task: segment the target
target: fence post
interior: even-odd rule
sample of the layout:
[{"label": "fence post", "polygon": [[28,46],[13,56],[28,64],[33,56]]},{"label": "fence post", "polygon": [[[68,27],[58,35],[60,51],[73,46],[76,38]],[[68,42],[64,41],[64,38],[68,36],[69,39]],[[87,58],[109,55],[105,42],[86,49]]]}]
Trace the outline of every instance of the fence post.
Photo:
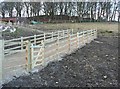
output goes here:
[{"label": "fence post", "polygon": [[90,43],[90,38],[89,33],[90,35],[90,30],[87,30],[87,43]]},{"label": "fence post", "polygon": [[4,59],[4,39],[0,38],[0,86],[2,83],[2,73],[3,75],[2,68],[2,63]]},{"label": "fence post", "polygon": [[68,48],[69,52],[71,52],[71,36],[68,32],[68,43],[69,47]]},{"label": "fence post", "polygon": [[89,42],[91,42],[91,29],[89,32]]},{"label": "fence post", "polygon": [[34,50],[33,46],[35,45],[31,44],[32,47],[30,48],[31,56],[30,54],[31,58],[31,69],[33,69],[35,65],[34,62],[35,64],[34,55]]},{"label": "fence post", "polygon": [[95,30],[95,40],[97,37],[97,30]]},{"label": "fence post", "polygon": [[83,35],[82,34],[82,39],[83,47],[85,45],[84,34],[85,36],[84,31],[82,31]]},{"label": "fence post", "polygon": [[0,38],[2,38],[2,31],[0,31]]},{"label": "fence post", "polygon": [[65,30],[63,30],[63,38],[65,38]]},{"label": "fence post", "polygon": [[36,35],[34,35],[34,43],[36,46]]},{"label": "fence post", "polygon": [[59,32],[58,30],[58,34],[57,43],[57,53],[59,59]]},{"label": "fence post", "polygon": [[32,42],[28,41],[26,43],[26,60],[27,64],[26,62],[27,66],[27,70],[30,71],[32,69],[32,65],[31,54],[31,49],[30,45],[31,47],[31,43]]},{"label": "fence post", "polygon": [[93,39],[95,39],[95,30],[93,28]]},{"label": "fence post", "polygon": [[91,31],[91,42],[93,39],[92,32],[92,28]]},{"label": "fence post", "polygon": [[54,38],[54,33],[52,31],[52,41]]},{"label": "fence post", "polygon": [[44,35],[44,43],[45,41],[46,38],[45,37],[45,32]]},{"label": "fence post", "polygon": [[44,61],[45,57],[45,44],[43,40],[41,41],[42,45],[42,55],[43,65],[46,63],[44,62],[45,60]]},{"label": "fence post", "polygon": [[21,50],[23,50],[24,44],[23,37],[21,37]]},{"label": "fence post", "polygon": [[72,30],[72,35],[73,33],[73,28]]},{"label": "fence post", "polygon": [[92,41],[94,38],[94,33],[92,29]]},{"label": "fence post", "polygon": [[89,43],[89,31],[88,30],[86,31],[87,39],[86,43]]},{"label": "fence post", "polygon": [[78,46],[78,49],[80,45],[79,42],[79,32],[77,32],[77,36]]}]

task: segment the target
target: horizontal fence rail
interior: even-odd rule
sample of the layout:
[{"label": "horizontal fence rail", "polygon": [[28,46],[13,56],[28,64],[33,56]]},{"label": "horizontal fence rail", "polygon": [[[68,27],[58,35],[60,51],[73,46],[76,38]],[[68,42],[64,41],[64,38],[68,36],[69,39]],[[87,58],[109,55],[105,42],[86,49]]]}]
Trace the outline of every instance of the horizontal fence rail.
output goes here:
[{"label": "horizontal fence rail", "polygon": [[85,45],[86,43],[90,43],[93,40],[97,38],[97,30],[88,30],[80,32],[79,32],[72,34],[69,33],[71,32],[67,32],[65,36],[65,34],[61,36],[61,34],[58,30],[57,37],[49,40],[46,39],[41,41],[41,45],[38,46],[33,44],[30,42],[27,43],[29,44],[26,49],[27,50],[26,53],[27,53],[26,58],[28,62],[28,66],[29,70],[34,68],[38,66],[39,65],[43,65],[48,61],[46,60],[50,61],[53,57],[55,57],[59,58],[60,56],[65,54],[66,53],[70,53],[76,49],[81,47]]}]

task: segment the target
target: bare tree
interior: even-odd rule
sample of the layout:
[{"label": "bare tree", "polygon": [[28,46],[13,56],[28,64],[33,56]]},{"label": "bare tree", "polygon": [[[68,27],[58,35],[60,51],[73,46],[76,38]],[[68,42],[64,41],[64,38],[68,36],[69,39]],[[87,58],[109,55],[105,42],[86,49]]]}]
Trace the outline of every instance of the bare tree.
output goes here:
[{"label": "bare tree", "polygon": [[21,13],[23,8],[24,8],[24,3],[22,2],[15,2],[15,8],[17,12],[17,17],[21,17]]},{"label": "bare tree", "polygon": [[33,15],[34,16],[39,16],[40,14],[39,13],[41,9],[41,2],[30,2],[29,4],[31,8],[31,12]]},{"label": "bare tree", "polygon": [[26,8],[26,12],[28,17],[31,15],[29,15],[29,11],[30,3],[28,2],[24,2],[24,4]]},{"label": "bare tree", "polygon": [[118,9],[118,22],[120,22],[120,0],[117,5]]},{"label": "bare tree", "polygon": [[9,17],[13,17],[13,11],[15,3],[13,2],[2,2],[1,4],[1,8],[2,16],[5,17],[5,16],[6,11],[9,15]]},{"label": "bare tree", "polygon": [[0,11],[2,15],[3,19],[5,17],[6,7],[4,2],[0,3]]}]

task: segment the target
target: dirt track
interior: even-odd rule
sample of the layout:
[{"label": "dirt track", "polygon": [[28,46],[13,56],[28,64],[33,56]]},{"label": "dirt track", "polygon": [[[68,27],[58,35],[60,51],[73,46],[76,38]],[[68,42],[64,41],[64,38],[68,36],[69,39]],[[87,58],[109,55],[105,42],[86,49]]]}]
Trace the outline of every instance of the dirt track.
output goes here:
[{"label": "dirt track", "polygon": [[16,79],[15,79],[7,84],[2,85],[5,86],[2,88],[9,87],[19,87],[19,89],[22,87],[50,87],[48,86],[57,87],[98,87],[117,87],[118,85],[117,77],[118,75],[118,65],[117,67],[118,59],[118,38],[108,37],[99,37],[98,39],[94,41],[82,48],[77,50],[73,53],[64,57],[63,56],[63,60],[57,62],[49,63],[48,66],[43,69],[37,73],[31,74],[28,76],[23,76]]}]

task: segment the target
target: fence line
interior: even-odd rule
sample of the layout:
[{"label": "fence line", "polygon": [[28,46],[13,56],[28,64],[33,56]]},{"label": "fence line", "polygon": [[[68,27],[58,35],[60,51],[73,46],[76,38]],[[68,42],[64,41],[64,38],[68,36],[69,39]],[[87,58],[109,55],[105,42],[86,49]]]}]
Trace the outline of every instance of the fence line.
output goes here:
[{"label": "fence line", "polygon": [[[68,35],[62,35],[63,37],[60,36],[60,32],[58,30],[57,38],[54,40],[49,40],[49,41],[45,39],[43,40],[41,45],[40,46],[32,45],[34,44],[29,45],[29,49],[25,49],[27,50],[31,50],[30,53],[31,51],[31,55],[27,55],[26,58],[32,63],[28,63],[28,65],[32,66],[30,67],[31,69],[29,69],[30,71],[33,68],[34,68],[39,65],[43,65],[45,64],[47,59],[51,60],[50,58],[56,57],[59,58],[62,54],[69,53],[70,53],[79,47],[81,47],[85,45],[86,43],[90,43],[93,40],[97,38],[97,30],[88,30],[86,31],[78,32],[74,34],[70,34],[69,32],[65,33]],[[30,44],[30,42],[27,43]]]},{"label": "fence line", "polygon": [[[6,63],[8,64],[14,61],[17,61],[13,63],[17,64],[16,62],[21,62],[16,65],[12,65],[3,66],[3,71],[4,69],[6,73],[6,71],[8,72],[6,74],[10,71],[7,71],[8,70],[10,69],[11,73],[12,71],[11,70],[16,70],[15,71],[20,68],[23,69],[23,68],[28,70],[29,71],[34,68],[40,65],[46,65],[47,62],[52,61],[53,58],[58,58],[65,54],[66,53],[70,53],[76,49],[85,45],[85,44],[90,42],[97,37],[97,30],[90,30],[74,33],[72,32],[74,31],[62,30],[64,31],[60,31],[48,33],[36,35],[27,37],[23,37],[15,39],[9,40],[3,41],[5,40],[0,40],[0,63],[1,61],[2,58],[4,61],[4,54],[7,58],[6,54],[3,53],[8,52],[8,54],[13,53],[18,51],[18,52],[23,50],[26,51],[26,60],[22,58],[23,59],[17,60],[10,60],[9,63],[7,59],[5,62],[6,65]],[[1,64],[0,65],[0,70],[2,69]],[[0,74],[1,75],[2,75],[1,71]],[[22,53],[24,53],[23,51]]]},{"label": "fence line", "polygon": [[[10,40],[6,40],[4,46],[5,51],[4,49],[4,51],[5,55],[9,55],[16,52],[23,51],[25,48],[25,41],[29,40],[29,42],[30,40],[32,44],[33,42],[36,46],[37,45],[41,44],[41,40],[45,39],[43,40],[49,39],[50,41],[50,37],[52,39],[56,37],[58,35],[57,32],[53,32],[51,33],[43,33],[39,35],[37,35],[25,37],[18,38]],[[64,31],[60,31],[64,36],[68,30],[62,30]]]}]

